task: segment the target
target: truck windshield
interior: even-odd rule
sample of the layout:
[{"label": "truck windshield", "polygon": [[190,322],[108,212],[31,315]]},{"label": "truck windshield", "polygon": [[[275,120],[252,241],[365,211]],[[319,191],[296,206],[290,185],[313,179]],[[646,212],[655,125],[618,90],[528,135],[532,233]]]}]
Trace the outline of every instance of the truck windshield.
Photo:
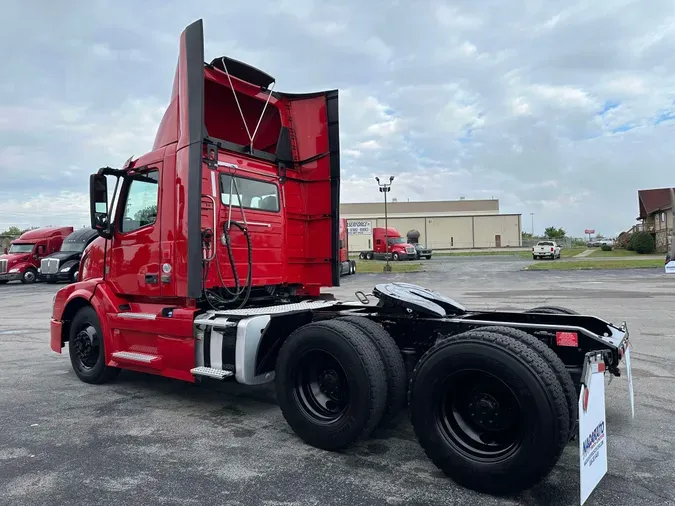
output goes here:
[{"label": "truck windshield", "polygon": [[35,244],[22,243],[24,244],[12,244],[9,249],[8,252],[9,254],[24,253],[29,253],[33,251],[34,245]]},{"label": "truck windshield", "polygon": [[400,244],[405,243],[404,239],[401,237],[398,237],[394,238],[389,238],[388,240],[388,244]]},{"label": "truck windshield", "polygon": [[65,252],[82,252],[86,246],[86,242],[74,241],[70,241],[68,242],[63,242],[62,246],[60,251]]}]

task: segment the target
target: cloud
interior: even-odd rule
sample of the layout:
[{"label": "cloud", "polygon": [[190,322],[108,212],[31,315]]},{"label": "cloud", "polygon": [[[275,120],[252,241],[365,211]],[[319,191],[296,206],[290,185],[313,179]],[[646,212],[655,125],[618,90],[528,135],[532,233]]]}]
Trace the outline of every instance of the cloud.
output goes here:
[{"label": "cloud", "polygon": [[[673,136],[675,125],[675,68],[671,49],[675,41],[675,12],[670,1],[653,0],[647,9],[638,0],[609,0],[594,3],[575,0],[562,4],[517,0],[506,8],[498,0],[468,1],[391,2],[386,14],[375,4],[366,2],[262,1],[254,9],[246,2],[170,3],[149,7],[128,1],[97,0],[86,3],[67,0],[63,8],[47,10],[18,2],[4,7],[5,28],[0,33],[5,78],[0,84],[0,227],[42,224],[50,220],[66,225],[86,223],[87,175],[104,165],[119,166],[129,157],[148,151],[171,90],[179,33],[189,22],[204,16],[207,60],[224,54],[250,63],[276,76],[278,90],[294,92],[339,88],[343,199],[380,200],[374,178],[396,175],[391,194],[400,200],[499,197],[502,211],[535,215],[535,230],[560,225],[576,236],[589,227],[611,235],[631,226],[637,214],[637,189],[672,185]],[[25,19],[31,19],[31,31],[25,29]]]}]

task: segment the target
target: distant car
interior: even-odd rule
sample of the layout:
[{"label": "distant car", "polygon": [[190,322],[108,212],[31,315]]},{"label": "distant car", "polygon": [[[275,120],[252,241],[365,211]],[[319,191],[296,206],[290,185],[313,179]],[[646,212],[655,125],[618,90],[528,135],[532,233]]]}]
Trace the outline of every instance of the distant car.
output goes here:
[{"label": "distant car", "polygon": [[561,254],[561,249],[555,241],[539,241],[532,249],[532,255],[534,260],[541,258],[552,258],[550,259],[560,258]]},{"label": "distant car", "polygon": [[416,243],[414,245],[416,252],[416,258],[418,259],[422,258],[431,259],[432,254],[432,250],[431,249],[426,247],[422,244]]}]

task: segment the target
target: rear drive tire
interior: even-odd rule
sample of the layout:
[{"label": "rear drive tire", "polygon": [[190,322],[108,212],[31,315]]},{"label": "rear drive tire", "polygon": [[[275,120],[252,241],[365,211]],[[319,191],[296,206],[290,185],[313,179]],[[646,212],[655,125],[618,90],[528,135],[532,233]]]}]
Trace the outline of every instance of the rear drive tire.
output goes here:
[{"label": "rear drive tire", "polygon": [[355,326],[369,337],[377,348],[384,365],[387,382],[387,404],[380,425],[386,424],[392,421],[401,411],[405,407],[407,399],[407,374],[402,354],[391,335],[379,324],[365,317],[357,316],[338,317],[338,321],[343,321]]},{"label": "rear drive tire", "polygon": [[352,267],[352,274],[355,274],[356,272],[356,264],[355,260],[353,260],[351,261]]},{"label": "rear drive tire", "polygon": [[[539,354],[547,363],[551,367],[563,390],[567,403],[569,415],[569,422],[570,432],[567,439],[567,443],[575,434],[575,430],[578,418],[578,402],[577,391],[571,376],[563,363],[555,352],[550,347],[534,336],[522,330],[509,327],[497,326],[480,327],[480,331],[492,332],[511,337],[527,345]],[[561,453],[565,445],[560,449]]]},{"label": "rear drive tire", "polygon": [[85,306],[78,311],[70,324],[68,342],[71,364],[76,374],[81,381],[92,384],[102,384],[115,378],[119,373],[121,369],[107,366],[105,362],[105,356],[104,337],[97,314],[92,306]]},{"label": "rear drive tire", "polygon": [[33,268],[28,268],[23,274],[21,278],[21,282],[24,284],[31,284],[35,282],[37,278],[37,271]]},{"label": "rear drive tire", "polygon": [[308,323],[294,331],[282,345],[277,359],[275,384],[278,403],[286,421],[298,436],[309,445],[326,450],[342,450],[359,439],[368,437],[381,421],[387,402],[387,384],[384,365],[375,345],[365,333],[349,323],[335,320]]},{"label": "rear drive tire", "polygon": [[[421,358],[415,368],[409,390],[411,420],[417,438],[426,453],[436,466],[460,485],[483,493],[504,494],[519,492],[535,485],[547,475],[559,459],[559,449],[569,432],[569,417],[564,393],[551,368],[533,349],[509,336],[474,330],[440,340]],[[490,441],[478,440],[478,434],[490,437]]]},{"label": "rear drive tire", "polygon": [[367,254],[366,252],[366,259],[368,260],[372,260],[373,258],[373,254],[372,252],[368,252]]}]

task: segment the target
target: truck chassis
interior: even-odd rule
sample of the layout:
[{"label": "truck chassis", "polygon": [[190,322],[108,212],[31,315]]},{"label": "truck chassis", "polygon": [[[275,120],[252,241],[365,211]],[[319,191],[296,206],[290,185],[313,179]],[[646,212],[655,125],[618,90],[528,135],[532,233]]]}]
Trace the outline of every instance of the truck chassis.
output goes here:
[{"label": "truck chassis", "polygon": [[[517,492],[535,485],[552,470],[566,445],[575,437],[579,397],[591,357],[600,357],[610,375],[620,376],[619,365],[627,351],[629,335],[625,323],[619,326],[560,307],[539,307],[523,312],[469,311],[453,299],[409,283],[388,283],[376,285],[371,295],[357,292],[357,302],[341,302],[330,297],[269,306],[227,310],[205,310],[194,319],[195,363],[190,372],[194,382],[232,380],[250,386],[274,381],[280,410],[293,431],[309,445],[329,451],[339,450],[370,436],[377,428],[396,419],[407,406],[416,438],[432,462],[458,484],[482,492],[497,494]],[[86,383],[102,383],[113,379],[123,368],[163,375],[160,356],[141,350],[112,350],[112,338],[104,333],[97,313],[92,306],[84,306],[68,321],[52,321],[52,343],[68,344],[72,365],[78,377]],[[122,312],[116,316],[151,321],[161,314]],[[172,318],[172,310],[167,307],[160,316]]]}]

